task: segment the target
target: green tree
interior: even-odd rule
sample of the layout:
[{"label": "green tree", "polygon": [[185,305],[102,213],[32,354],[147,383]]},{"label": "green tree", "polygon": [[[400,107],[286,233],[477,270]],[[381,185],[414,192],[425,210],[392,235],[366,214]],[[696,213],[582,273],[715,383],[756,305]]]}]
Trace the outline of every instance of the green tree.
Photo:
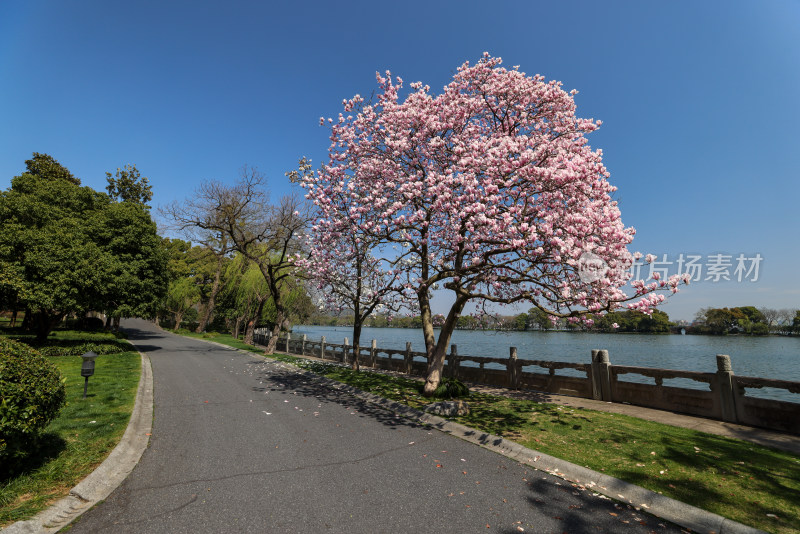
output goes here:
[{"label": "green tree", "polygon": [[660,310],[654,310],[652,314],[648,316],[634,311],[627,311],[626,313],[641,315],[638,325],[637,331],[643,333],[669,333],[671,325],[668,314]]},{"label": "green tree", "polygon": [[69,171],[48,154],[42,154],[34,152],[32,159],[25,161],[26,165],[27,173],[39,177],[50,180],[56,180],[61,179],[76,185],[81,185],[81,181],[70,173]]},{"label": "green tree", "polygon": [[[311,297],[308,293],[305,285],[302,280],[296,277],[290,277],[282,287],[283,294],[282,298],[288,311],[283,324],[281,326],[284,330],[288,330],[292,324],[307,324],[306,322],[316,310],[316,308]],[[277,319],[277,311],[271,294],[260,318],[262,323],[270,327],[274,326]],[[348,324],[353,324],[355,319],[352,315]]]},{"label": "green tree", "polygon": [[157,313],[158,303],[167,290],[168,280],[168,254],[147,209],[141,204],[129,202],[112,202],[99,212],[89,236],[104,252],[108,282],[102,289],[101,302],[94,305],[114,318],[117,325],[120,317],[153,317]]},{"label": "green tree", "polygon": [[742,307],[733,308],[733,309],[744,315],[750,322],[755,323],[766,323],[766,317],[762,311],[753,306],[746,306]]},{"label": "green tree", "polygon": [[195,270],[193,258],[190,254],[192,247],[191,243],[182,239],[170,238],[163,238],[162,245],[167,254],[167,276],[170,281],[188,277],[193,275]]},{"label": "green tree", "polygon": [[528,311],[529,323],[540,330],[546,331],[554,328],[554,326],[550,316],[543,310],[534,307]]},{"label": "green tree", "polygon": [[457,328],[460,329],[474,330],[477,327],[478,323],[477,319],[471,315],[463,315],[458,317]]},{"label": "green tree", "polygon": [[739,320],[744,315],[737,315],[727,308],[706,308],[699,311],[696,318],[699,324],[696,329],[701,333],[717,335],[725,335],[738,325]]},{"label": "green tree", "polygon": [[180,278],[169,283],[168,291],[166,296],[165,305],[166,310],[172,315],[174,323],[173,331],[177,331],[180,327],[182,320],[187,313],[196,303],[199,299],[199,289],[190,278]]},{"label": "green tree", "polygon": [[698,324],[692,329],[698,333],[717,335],[724,335],[732,333],[738,333],[750,335],[767,335],[770,329],[767,316],[760,310],[752,306],[729,308],[706,308],[699,311],[696,317]]},{"label": "green tree", "polygon": [[111,197],[121,202],[128,202],[137,203],[142,205],[149,209],[147,203],[151,201],[153,197],[152,190],[147,177],[142,177],[135,165],[125,165],[122,169],[117,168],[115,175],[106,172],[108,184],[106,190]]},{"label": "green tree", "polygon": [[271,295],[270,288],[261,273],[257,265],[250,261],[243,254],[236,254],[226,270],[225,283],[227,291],[234,295],[235,316],[237,324],[241,326],[236,328],[237,336],[242,324],[245,328],[244,333],[244,342],[253,345],[254,331],[264,310],[266,304]]},{"label": "green tree", "polygon": [[114,202],[108,195],[80,185],[80,181],[50,156],[35,153],[33,159],[26,162],[27,172],[12,179],[11,187],[0,194],[0,261],[7,269],[8,275],[0,279],[0,291],[17,299],[19,305],[27,309],[26,320],[41,342],[67,313],[95,310],[127,315],[149,315],[155,311],[155,305],[166,289],[166,259],[152,219],[146,209],[138,204]]},{"label": "green tree", "polygon": [[196,330],[197,334],[205,331],[207,326],[212,319],[216,305],[216,299],[222,287],[223,281],[222,277],[226,266],[230,259],[225,251],[224,246],[216,248],[208,245],[192,247],[189,253],[193,260],[195,267],[195,280],[200,289],[199,320]]}]

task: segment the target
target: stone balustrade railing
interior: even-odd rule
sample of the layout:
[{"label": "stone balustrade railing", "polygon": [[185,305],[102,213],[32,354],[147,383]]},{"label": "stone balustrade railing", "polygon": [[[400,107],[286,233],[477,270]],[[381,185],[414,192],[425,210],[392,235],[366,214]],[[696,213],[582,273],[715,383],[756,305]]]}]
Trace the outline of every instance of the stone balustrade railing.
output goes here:
[{"label": "stone balustrade railing", "polygon": [[[607,350],[593,350],[589,364],[519,359],[516,348],[510,347],[509,358],[499,358],[459,355],[454,344],[445,362],[445,375],[464,381],[517,389],[522,389],[623,403],[683,413],[792,433],[800,435],[800,396],[793,402],[765,399],[747,395],[746,389],[776,388],[800,395],[800,386],[800,382],[734,375],[729,355],[717,355],[717,372],[704,372],[612,365]],[[374,339],[369,347],[360,347],[359,365],[388,370],[423,377],[427,370],[427,353],[411,351],[411,343],[406,343],[405,350],[380,348]],[[278,340],[277,351],[351,364],[354,352],[346,337],[343,344],[328,343],[323,336],[320,341],[310,341],[305,336],[294,338],[287,334]],[[664,381],[674,379],[690,380],[706,385],[700,389],[665,385]],[[266,345],[268,333],[256,333],[256,343]],[[573,370],[569,375],[559,374],[558,370]],[[635,376],[637,381],[625,380],[627,375]]]}]

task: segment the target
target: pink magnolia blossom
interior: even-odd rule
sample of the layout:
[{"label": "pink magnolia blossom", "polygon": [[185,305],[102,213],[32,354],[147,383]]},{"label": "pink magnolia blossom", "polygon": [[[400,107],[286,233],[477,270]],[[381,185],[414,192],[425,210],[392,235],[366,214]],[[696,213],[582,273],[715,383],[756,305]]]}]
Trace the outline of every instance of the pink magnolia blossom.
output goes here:
[{"label": "pink magnolia blossom", "polygon": [[[380,90],[373,103],[358,96],[344,102],[347,115],[329,123],[331,130],[328,164],[302,182],[320,213],[319,231],[358,236],[383,251],[396,245],[396,256],[387,257],[385,269],[401,271],[403,287],[416,298],[422,318],[429,363],[426,393],[438,384],[450,336],[466,302],[511,304],[525,301],[547,310],[552,317],[573,317],[617,309],[622,305],[647,313],[664,300],[657,290],[675,290],[680,280],[674,277],[659,284],[632,283],[633,296],[623,291],[630,281],[629,269],[637,257],[626,250],[636,231],[623,225],[600,150],[591,150],[585,136],[599,127],[599,121],[576,117],[573,95],[562,90],[561,83],[501,67],[501,59],[485,54],[476,64],[464,63],[440,95],[432,95],[428,86],[416,82],[404,100],[399,96],[404,82],[388,73],[376,76]],[[430,300],[434,283],[454,293],[454,303],[446,316],[438,340],[434,337]],[[591,255],[592,272],[584,272],[586,255]]]}]

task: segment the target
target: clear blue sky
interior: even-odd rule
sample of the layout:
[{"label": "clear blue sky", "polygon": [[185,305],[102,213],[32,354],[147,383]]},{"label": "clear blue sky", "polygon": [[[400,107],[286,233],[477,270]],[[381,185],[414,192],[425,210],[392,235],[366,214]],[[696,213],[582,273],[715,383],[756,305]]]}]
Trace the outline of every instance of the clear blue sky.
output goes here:
[{"label": "clear blue sky", "polygon": [[[664,309],[674,319],[691,319],[699,307],[750,305],[800,309],[800,241],[796,224],[800,193],[800,4],[797,0],[637,2],[415,2],[138,2],[5,0],[0,8],[0,189],[5,189],[34,151],[51,154],[87,185],[103,190],[106,172],[133,163],[153,183],[155,206],[186,198],[202,179],[233,181],[242,165],[256,166],[270,178],[273,197],[290,190],[284,176],[304,154],[319,164],[327,154],[327,131],[318,125],[318,118],[338,115],[342,99],[375,90],[375,72],[390,69],[408,82],[422,80],[438,92],[464,60],[476,61],[485,50],[528,73],[562,81],[566,89],[578,89],[578,115],[603,120],[605,125],[589,138],[592,146],[603,150],[626,224],[639,230],[632,249],[678,261],[679,255],[701,255],[705,279],[709,254],[731,255],[730,282],[700,281],[670,299]],[[761,257],[758,282],[735,282],[736,256]]]}]

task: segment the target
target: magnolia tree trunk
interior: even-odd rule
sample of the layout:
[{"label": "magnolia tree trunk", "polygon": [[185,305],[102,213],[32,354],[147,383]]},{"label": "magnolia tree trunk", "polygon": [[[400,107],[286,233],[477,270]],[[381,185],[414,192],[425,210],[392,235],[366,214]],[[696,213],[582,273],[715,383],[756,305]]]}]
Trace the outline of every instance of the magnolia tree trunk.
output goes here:
[{"label": "magnolia tree trunk", "polygon": [[428,371],[422,394],[427,397],[433,396],[442,379],[447,348],[459,317],[466,303],[467,299],[465,294],[457,292],[457,297],[448,314],[440,330],[438,341],[436,341],[433,326],[432,316],[426,290],[424,298],[420,298],[421,316],[423,323],[423,331],[425,339],[428,362]]},{"label": "magnolia tree trunk", "polygon": [[351,368],[357,371],[359,370],[360,344],[360,340],[362,325],[359,321],[356,321],[356,324],[354,324],[353,335],[353,359]]},{"label": "magnolia tree trunk", "polygon": [[431,397],[440,384],[443,374],[446,351],[450,341],[453,329],[452,326],[448,331],[442,326],[438,342],[432,347],[426,347],[426,351],[428,356],[428,371],[423,391],[423,395],[427,397]]}]

